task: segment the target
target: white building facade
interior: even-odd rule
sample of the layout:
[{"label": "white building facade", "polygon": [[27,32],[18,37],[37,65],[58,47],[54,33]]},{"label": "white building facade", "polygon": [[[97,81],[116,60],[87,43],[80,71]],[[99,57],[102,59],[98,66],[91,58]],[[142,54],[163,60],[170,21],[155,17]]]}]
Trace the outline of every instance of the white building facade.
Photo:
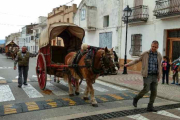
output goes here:
[{"label": "white building facade", "polygon": [[31,42],[33,42],[33,46],[32,47],[34,46],[33,53],[37,53],[39,50],[39,41],[41,32],[47,27],[47,17],[41,16],[38,18],[38,24],[35,26],[34,26],[32,30],[33,30],[33,34],[34,38],[33,36],[34,40]]},{"label": "white building facade", "polygon": [[[128,32],[127,47],[127,56],[128,62],[136,58],[140,55],[143,51],[150,50],[151,44],[153,40],[157,40],[159,43],[159,47],[158,51],[164,56],[169,56],[170,60],[171,61],[178,58],[180,55],[180,6],[180,1],[178,0],[128,0],[127,4],[127,0],[124,0],[123,8],[124,8],[128,5],[132,10],[132,14],[130,18],[129,16]],[[122,28],[121,50],[121,64],[125,63],[124,62],[125,46],[125,42],[126,28],[124,24]],[[139,71],[141,68],[141,63],[139,63],[139,64],[132,67],[130,69]]]},{"label": "white building facade", "polygon": [[22,46],[26,46],[28,50],[30,53],[34,53],[35,49],[35,44],[33,40],[34,40],[33,32],[32,28],[34,28],[32,27],[38,24],[30,24],[32,25],[27,25],[22,28],[21,37],[19,39],[19,47],[22,48]]},{"label": "white building facade", "polygon": [[116,48],[116,52],[119,54],[120,54],[119,49],[118,49],[120,45],[121,30],[122,19],[121,21],[122,11],[122,5],[123,1],[119,0],[82,0],[74,17],[74,24],[75,24],[85,29],[85,37],[83,41],[85,43],[89,45],[100,47],[101,47]]}]

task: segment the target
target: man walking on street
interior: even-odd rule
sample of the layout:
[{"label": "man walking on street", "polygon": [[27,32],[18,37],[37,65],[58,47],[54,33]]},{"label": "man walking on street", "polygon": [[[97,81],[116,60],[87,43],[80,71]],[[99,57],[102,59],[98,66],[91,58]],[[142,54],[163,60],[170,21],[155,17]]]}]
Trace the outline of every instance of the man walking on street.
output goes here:
[{"label": "man walking on street", "polygon": [[27,85],[27,81],[29,66],[29,59],[30,55],[28,51],[27,50],[26,46],[23,46],[22,49],[22,51],[18,52],[17,56],[16,56],[14,64],[14,70],[16,70],[16,65],[18,62],[18,77],[19,75],[18,80],[18,87],[21,88],[22,84],[22,74],[24,79],[23,84],[26,85]]},{"label": "man walking on street", "polygon": [[156,112],[156,111],[153,106],[153,104],[157,95],[157,88],[158,82],[161,77],[162,69],[161,65],[162,57],[160,53],[157,50],[159,46],[159,45],[158,41],[153,41],[151,45],[151,49],[142,53],[139,58],[134,60],[127,64],[125,64],[125,67],[128,67],[133,65],[141,61],[142,63],[142,69],[141,73],[143,77],[143,81],[144,85],[143,89],[141,90],[139,94],[134,97],[133,102],[134,107],[137,107],[137,103],[139,99],[143,97],[145,94],[149,92],[149,90],[151,91],[149,103],[147,107],[147,111],[152,112]]}]

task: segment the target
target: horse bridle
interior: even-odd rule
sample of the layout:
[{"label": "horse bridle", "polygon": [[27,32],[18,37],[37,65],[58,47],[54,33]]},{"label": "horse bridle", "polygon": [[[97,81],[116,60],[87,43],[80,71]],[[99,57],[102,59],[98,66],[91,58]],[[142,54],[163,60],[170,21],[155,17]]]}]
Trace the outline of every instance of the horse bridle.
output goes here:
[{"label": "horse bridle", "polygon": [[[115,63],[113,58],[110,56],[113,54],[109,53],[106,53],[106,56],[104,52],[103,54],[102,52],[100,60],[101,66],[105,74],[109,74],[107,73],[111,71],[111,74],[113,70],[117,70],[116,67],[117,67]],[[112,63],[109,62],[113,61],[112,62]]]}]

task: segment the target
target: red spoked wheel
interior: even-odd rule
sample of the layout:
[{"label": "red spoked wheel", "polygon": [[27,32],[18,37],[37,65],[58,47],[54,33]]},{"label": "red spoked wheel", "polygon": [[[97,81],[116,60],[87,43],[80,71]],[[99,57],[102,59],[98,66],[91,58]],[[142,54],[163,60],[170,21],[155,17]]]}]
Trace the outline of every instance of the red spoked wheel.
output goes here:
[{"label": "red spoked wheel", "polygon": [[36,72],[39,85],[42,90],[44,90],[46,86],[47,76],[46,66],[46,62],[43,54],[41,53],[39,53],[38,56],[37,61]]}]

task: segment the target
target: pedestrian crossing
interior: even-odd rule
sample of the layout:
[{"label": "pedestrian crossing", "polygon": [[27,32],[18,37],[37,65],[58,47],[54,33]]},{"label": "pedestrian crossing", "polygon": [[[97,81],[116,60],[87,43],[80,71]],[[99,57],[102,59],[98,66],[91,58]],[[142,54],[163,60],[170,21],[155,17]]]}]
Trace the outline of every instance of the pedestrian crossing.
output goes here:
[{"label": "pedestrian crossing", "polygon": [[22,88],[29,97],[30,98],[36,98],[43,97],[43,95],[39,92],[30,84],[26,85],[27,86],[23,85]]},{"label": "pedestrian crossing", "polygon": [[0,85],[0,102],[10,101],[15,100],[14,95],[13,95],[11,90],[9,86],[10,85]]},{"label": "pedestrian crossing", "polygon": [[[41,91],[38,85],[38,82],[34,83],[30,82],[28,82],[28,85],[24,85],[22,86],[22,90],[16,86],[19,84],[1,84],[0,85],[0,104],[1,102],[12,101],[16,99],[15,95],[16,95],[18,99],[18,97],[15,90],[21,90],[22,91],[23,91],[25,95],[29,98],[41,98],[46,97],[47,94],[44,94],[42,90]],[[52,93],[52,95],[56,96],[69,95],[68,90],[68,83],[61,79],[59,84],[51,81],[47,81],[46,88],[46,89],[51,91]],[[96,93],[105,94],[109,92],[110,94],[111,90],[117,91],[115,92],[119,93],[117,92],[122,91],[128,90],[114,85],[108,84],[104,82],[100,82],[97,80],[98,81],[97,83],[93,85],[95,92]],[[85,90],[86,86],[86,82],[84,80],[80,86],[80,93],[83,93]],[[12,85],[13,86],[15,86],[15,89],[13,92],[11,89]],[[16,81],[13,82],[17,82],[17,79]]]},{"label": "pedestrian crossing", "polygon": [[122,117],[121,119],[136,120],[161,120],[159,119],[168,120],[179,120],[180,118],[180,108],[175,108],[177,109],[163,110],[156,112],[145,113],[143,114],[131,115],[126,117]]}]

